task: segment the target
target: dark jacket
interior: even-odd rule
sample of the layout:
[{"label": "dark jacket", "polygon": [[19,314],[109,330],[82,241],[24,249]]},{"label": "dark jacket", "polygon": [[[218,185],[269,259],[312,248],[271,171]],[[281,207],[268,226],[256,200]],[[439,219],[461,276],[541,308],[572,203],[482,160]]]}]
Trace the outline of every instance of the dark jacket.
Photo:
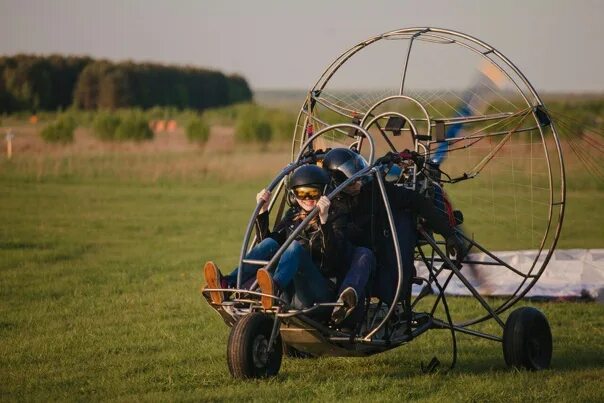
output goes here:
[{"label": "dark jacket", "polygon": [[[382,246],[390,244],[390,228],[386,212],[377,182],[373,180],[363,186],[358,196],[350,196],[342,192],[335,199],[333,205],[338,211],[349,214],[350,218],[346,228],[350,242],[357,246],[361,246],[373,249],[378,254]],[[385,182],[386,193],[392,210],[395,215],[400,211],[409,211],[420,216],[425,219],[429,227],[446,238],[453,234],[454,230],[449,223],[447,215],[436,208],[432,201],[418,192]]]},{"label": "dark jacket", "polygon": [[[348,216],[336,210],[332,203],[326,224],[320,224],[318,216],[299,235],[297,239],[311,254],[313,261],[321,271],[325,277],[332,277],[341,278],[347,269],[343,263],[352,250],[346,231],[347,227]],[[300,207],[291,207],[284,215],[271,233],[269,229],[269,216],[267,211],[257,216],[257,236],[261,239],[269,237],[275,240],[281,246],[303,220],[299,215]]]}]

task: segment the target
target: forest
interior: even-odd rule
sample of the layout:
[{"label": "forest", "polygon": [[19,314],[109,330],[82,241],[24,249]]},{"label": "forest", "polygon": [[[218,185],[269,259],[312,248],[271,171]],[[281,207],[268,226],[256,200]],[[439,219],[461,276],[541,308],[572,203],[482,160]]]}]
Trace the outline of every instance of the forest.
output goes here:
[{"label": "forest", "polygon": [[48,56],[22,55],[0,57],[0,113],[50,111],[63,110],[73,106],[80,109],[90,110],[138,107],[145,109],[155,106],[164,106],[202,110],[252,100],[252,93],[245,78],[238,75],[226,75],[218,71],[186,66],[168,66],[154,63],[114,62],[106,60],[97,60],[89,57],[52,55]]}]

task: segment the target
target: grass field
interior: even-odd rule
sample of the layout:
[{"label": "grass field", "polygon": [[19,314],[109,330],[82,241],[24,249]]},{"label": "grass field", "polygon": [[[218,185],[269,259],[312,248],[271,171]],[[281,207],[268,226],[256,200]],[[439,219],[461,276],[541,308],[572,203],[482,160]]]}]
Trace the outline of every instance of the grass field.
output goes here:
[{"label": "grass field", "polygon": [[[57,153],[27,155],[0,162],[0,295],[0,400],[112,400],[123,401],[156,400],[355,401],[554,401],[600,401],[604,393],[604,306],[594,303],[535,303],[549,318],[554,338],[554,356],[551,370],[535,373],[507,369],[499,343],[459,335],[459,365],[450,373],[445,370],[451,358],[450,333],[433,331],[408,345],[370,358],[326,358],[307,360],[285,360],[278,378],[265,381],[234,381],[228,373],[225,356],[228,328],[200,297],[201,264],[212,258],[225,270],[234,265],[255,192],[270,179],[270,173],[254,167],[261,162],[286,163],[287,150],[278,149],[264,155],[258,151],[211,153],[204,151],[81,154]],[[561,247],[602,247],[601,214],[590,214],[601,206],[602,192],[596,189],[571,191]],[[442,361],[440,373],[425,375],[419,368],[435,355]],[[455,302],[468,310],[477,309],[463,298]],[[239,168],[246,180],[236,180],[231,166]]]}]

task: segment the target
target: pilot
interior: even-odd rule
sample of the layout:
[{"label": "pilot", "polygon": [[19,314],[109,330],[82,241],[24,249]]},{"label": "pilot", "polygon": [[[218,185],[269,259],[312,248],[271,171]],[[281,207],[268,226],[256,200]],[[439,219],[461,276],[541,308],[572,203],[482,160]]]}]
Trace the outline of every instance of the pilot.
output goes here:
[{"label": "pilot", "polygon": [[[360,180],[351,185],[335,199],[333,203],[338,211],[349,212],[351,218],[347,230],[350,241],[357,248],[361,248],[363,255],[368,256],[367,249],[375,254],[378,268],[374,275],[372,294],[390,305],[394,299],[398,278],[396,255],[390,231],[390,227],[378,186],[368,175],[364,184]],[[415,275],[414,252],[417,241],[416,226],[417,222],[416,215],[421,216],[433,230],[444,236],[453,249],[460,248],[454,229],[450,224],[447,216],[435,207],[431,201],[416,191],[385,183],[387,195],[392,211],[403,265],[403,292],[401,300],[408,306],[410,302],[411,288],[411,280]],[[334,148],[326,154],[323,161],[323,168],[329,171],[335,184],[341,183],[346,179],[351,177],[366,166],[364,159],[356,151],[346,148]],[[352,258],[349,262],[349,275],[359,281],[353,284],[358,296],[363,294],[360,290],[367,288],[361,281],[369,279],[374,266],[368,263],[364,268]]]},{"label": "pilot", "polygon": [[[333,203],[338,212],[347,214],[347,222],[346,229],[348,238],[352,244],[351,251],[341,262],[340,272],[346,273],[338,285],[338,302],[342,304],[334,308],[330,320],[335,324],[345,323],[353,325],[361,320],[363,315],[363,305],[359,303],[364,301],[370,276],[374,273],[376,262],[374,254],[367,243],[363,241],[363,235],[364,227],[368,227],[368,216],[360,217],[355,215],[357,208],[356,204],[359,200],[358,196],[361,191],[362,185],[361,178],[345,187],[334,199]],[[328,152],[324,157],[322,165],[331,175],[332,184],[334,188],[367,166],[366,161],[357,153],[345,148],[338,148]],[[352,314],[351,318],[345,322],[344,321]]]}]

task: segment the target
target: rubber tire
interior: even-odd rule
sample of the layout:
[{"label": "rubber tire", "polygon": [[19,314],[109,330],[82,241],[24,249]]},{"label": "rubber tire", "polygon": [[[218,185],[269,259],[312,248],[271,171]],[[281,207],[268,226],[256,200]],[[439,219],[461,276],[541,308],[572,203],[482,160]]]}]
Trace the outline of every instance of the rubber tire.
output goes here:
[{"label": "rubber tire", "polygon": [[552,355],[552,337],[550,327],[546,317],[542,312],[535,308],[529,307],[523,307],[517,309],[510,314],[505,324],[503,339],[503,348],[504,358],[507,365],[512,367],[523,368],[530,370],[542,370],[550,367]]},{"label": "rubber tire", "polygon": [[261,362],[254,359],[255,355],[254,346],[260,343],[268,343],[273,327],[274,319],[267,315],[255,312],[245,316],[236,323],[231,330],[228,342],[227,351],[227,361],[229,370],[233,377],[241,379],[250,378],[263,378],[275,376],[279,371],[281,364],[283,353],[282,340],[278,332],[272,352],[268,353],[267,358]]},{"label": "rubber tire", "polygon": [[291,346],[286,343],[283,343],[283,351],[285,355],[286,356],[290,358],[301,359],[305,359],[316,358],[312,354],[305,352],[299,350]]}]

